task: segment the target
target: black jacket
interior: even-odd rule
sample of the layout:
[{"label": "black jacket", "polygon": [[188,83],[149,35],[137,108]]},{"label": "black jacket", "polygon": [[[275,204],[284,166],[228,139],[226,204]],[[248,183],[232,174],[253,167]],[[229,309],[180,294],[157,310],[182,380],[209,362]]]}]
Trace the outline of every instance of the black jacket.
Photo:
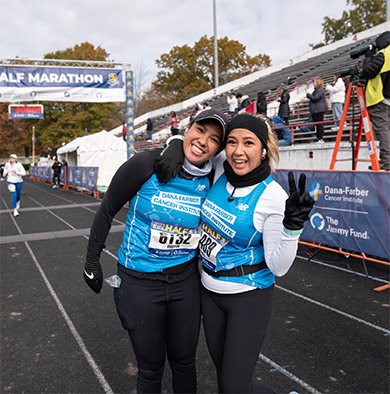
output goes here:
[{"label": "black jacket", "polygon": [[280,118],[284,119],[289,117],[290,110],[289,105],[290,96],[288,92],[289,91],[284,91],[280,99],[279,100],[280,104],[279,108],[278,115]]},{"label": "black jacket", "polygon": [[52,168],[53,170],[55,175],[59,175],[61,173],[61,169],[62,165],[60,162],[54,162],[53,166],[52,164]]},{"label": "black jacket", "polygon": [[324,113],[327,111],[328,107],[325,98],[325,90],[321,87],[317,88],[315,88],[312,94],[308,93],[307,96],[310,100],[310,113],[313,114],[324,112]]}]

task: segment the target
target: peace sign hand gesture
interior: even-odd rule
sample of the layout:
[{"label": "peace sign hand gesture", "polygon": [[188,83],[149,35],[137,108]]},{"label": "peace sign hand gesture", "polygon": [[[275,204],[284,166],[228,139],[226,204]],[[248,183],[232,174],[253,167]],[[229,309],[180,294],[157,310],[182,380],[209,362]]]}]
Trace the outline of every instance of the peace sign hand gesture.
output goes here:
[{"label": "peace sign hand gesture", "polygon": [[309,219],[309,214],[314,204],[314,200],[305,189],[306,178],[305,174],[301,174],[299,179],[298,190],[296,187],[293,172],[290,171],[288,175],[289,185],[289,192],[290,196],[286,201],[284,217],[283,222],[284,227],[290,230],[299,230],[303,229],[305,221]]}]

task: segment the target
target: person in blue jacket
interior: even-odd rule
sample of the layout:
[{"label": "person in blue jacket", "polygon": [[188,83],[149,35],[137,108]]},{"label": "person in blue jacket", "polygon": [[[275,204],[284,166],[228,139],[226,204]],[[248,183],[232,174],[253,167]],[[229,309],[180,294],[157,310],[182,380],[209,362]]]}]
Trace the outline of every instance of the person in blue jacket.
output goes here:
[{"label": "person in blue jacket", "polygon": [[[278,129],[273,130],[277,136],[278,140],[279,146],[287,146],[292,144],[292,138],[291,131],[286,127],[282,126],[286,126],[286,124],[279,116],[275,116],[272,120],[273,128],[277,128]],[[282,127],[284,128],[278,128]]]},{"label": "person in blue jacket", "polygon": [[[272,389],[262,380],[254,379],[254,371],[271,315],[275,276],[285,276],[295,259],[299,236],[315,202],[305,190],[305,175],[301,174],[297,188],[292,171],[288,174],[290,197],[272,177],[273,163],[278,161],[278,145],[277,140],[266,120],[259,115],[243,114],[233,118],[227,127],[225,152],[220,154],[215,160],[214,183],[202,205],[201,224],[202,233],[199,242],[199,251],[202,268],[202,289],[201,301],[204,327],[208,349],[217,371],[218,393],[273,393]],[[169,163],[179,150],[172,145],[164,153]]]},{"label": "person in blue jacket", "polygon": [[118,251],[118,275],[121,279],[119,287],[114,289],[114,297],[117,311],[123,327],[128,331],[137,361],[137,393],[160,393],[166,357],[171,367],[173,393],[195,393],[197,384],[195,358],[200,326],[200,285],[197,254],[200,235],[199,231],[201,207],[210,188],[209,175],[212,169],[210,159],[221,150],[226,126],[228,121],[224,114],[214,109],[210,109],[201,112],[192,122],[185,135],[183,144],[184,162],[176,171],[178,175],[164,183],[158,181],[154,169],[161,152],[155,150],[140,152],[123,164],[116,173],[103,200],[96,213],[91,227],[83,276],[88,286],[96,293],[101,292],[103,274],[99,259],[114,217],[119,210],[129,201],[129,208],[122,243]]}]

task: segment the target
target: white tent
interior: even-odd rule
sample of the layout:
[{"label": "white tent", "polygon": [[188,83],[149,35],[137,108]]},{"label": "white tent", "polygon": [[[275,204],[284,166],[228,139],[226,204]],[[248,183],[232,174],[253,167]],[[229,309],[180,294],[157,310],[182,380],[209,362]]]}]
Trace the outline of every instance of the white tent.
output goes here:
[{"label": "white tent", "polygon": [[57,153],[59,160],[65,159],[69,166],[99,167],[97,183],[98,187],[108,187],[114,174],[117,170],[127,159],[127,149],[126,142],[121,138],[116,137],[104,130],[100,132],[86,136],[76,138],[68,144],[58,149]]}]

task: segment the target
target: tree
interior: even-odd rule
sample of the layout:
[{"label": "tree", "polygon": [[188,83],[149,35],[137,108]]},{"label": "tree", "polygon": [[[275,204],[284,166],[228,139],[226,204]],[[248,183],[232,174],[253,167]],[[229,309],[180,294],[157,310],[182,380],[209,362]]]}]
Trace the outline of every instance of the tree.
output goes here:
[{"label": "tree", "polygon": [[[162,70],[158,72],[156,79],[152,84],[157,94],[161,95],[169,103],[178,102],[213,88],[214,68],[214,61],[213,56],[214,50],[213,37],[202,36],[192,47],[186,45],[173,47],[168,54],[163,54],[156,62],[157,66]],[[228,37],[218,39],[218,50],[219,78],[220,84],[224,84],[237,78],[262,69],[269,66],[271,63],[270,57],[266,54],[262,54],[252,57],[246,53],[246,47],[242,44],[235,40],[229,40]]]},{"label": "tree", "polygon": [[352,4],[355,8],[348,11],[343,11],[342,15],[340,19],[333,19],[326,16],[322,25],[322,33],[325,35],[324,42],[316,44],[308,44],[314,49],[319,47],[339,40],[348,36],[349,35],[357,33],[385,22],[385,0],[347,0],[346,5]]},{"label": "tree", "polygon": [[[104,129],[109,130],[121,124],[125,118],[124,103],[89,103],[41,102],[44,107],[44,119],[36,120],[8,120],[8,110],[1,108],[0,125],[1,133],[0,142],[3,149],[2,155],[14,152],[23,153],[23,146],[31,149],[32,142],[31,138],[32,126],[35,126],[36,134],[36,154],[42,154],[47,151],[48,147],[59,147],[62,142],[69,142],[77,136],[84,136],[86,129],[89,135]],[[92,44],[85,42],[72,48],[61,50],[44,55],[44,59],[84,60],[99,61],[108,61],[109,54],[99,46],[95,48]]]}]

